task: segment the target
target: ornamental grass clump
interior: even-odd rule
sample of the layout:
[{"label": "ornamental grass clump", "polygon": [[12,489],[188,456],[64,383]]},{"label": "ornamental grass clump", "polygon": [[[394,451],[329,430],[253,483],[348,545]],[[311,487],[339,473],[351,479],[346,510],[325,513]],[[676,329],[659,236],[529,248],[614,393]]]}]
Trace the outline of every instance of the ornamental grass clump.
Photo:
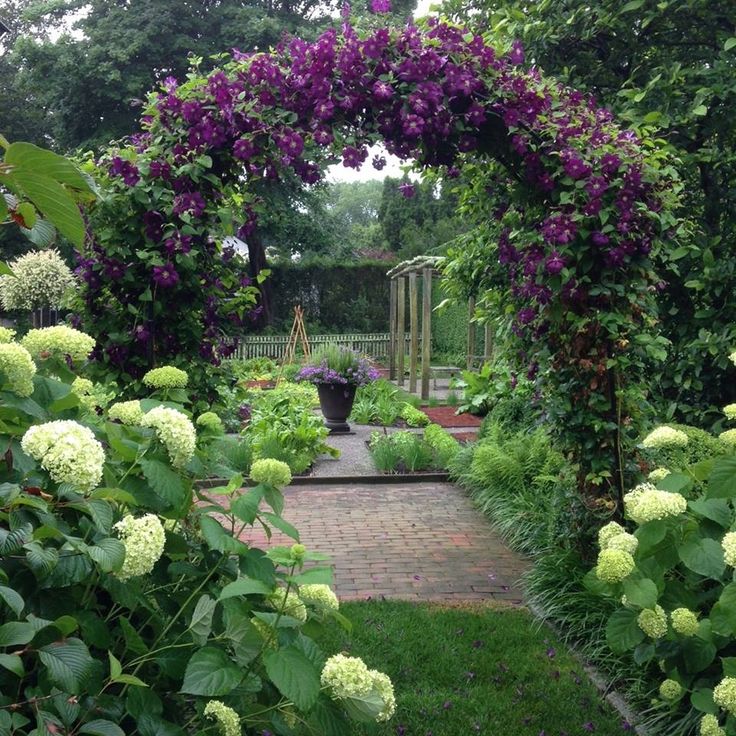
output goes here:
[{"label": "ornamental grass clump", "polygon": [[95,346],[95,340],[85,333],[64,325],[59,325],[51,327],[31,330],[22,338],[21,343],[35,359],[43,360],[54,359],[76,363],[81,363],[87,359]]},{"label": "ornamental grass clump", "polygon": [[43,250],[26,253],[8,264],[14,274],[0,276],[0,302],[6,311],[31,311],[45,307],[59,307],[68,293],[77,285],[75,278],[57,250]]}]

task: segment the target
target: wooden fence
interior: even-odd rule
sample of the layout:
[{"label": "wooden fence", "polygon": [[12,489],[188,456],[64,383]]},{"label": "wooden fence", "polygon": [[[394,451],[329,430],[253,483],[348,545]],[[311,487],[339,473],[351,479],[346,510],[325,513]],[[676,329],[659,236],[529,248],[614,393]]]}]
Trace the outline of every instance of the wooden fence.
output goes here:
[{"label": "wooden fence", "polygon": [[[322,345],[334,342],[376,359],[385,357],[389,355],[390,333],[366,333],[364,334],[339,334],[313,335],[309,336],[309,342],[312,350]],[[289,336],[285,335],[270,336],[260,335],[247,335],[240,338],[236,356],[242,359],[246,359],[258,357],[266,357],[279,360],[285,356]],[[409,352],[410,342],[410,335],[406,332],[404,341],[405,351]]]}]

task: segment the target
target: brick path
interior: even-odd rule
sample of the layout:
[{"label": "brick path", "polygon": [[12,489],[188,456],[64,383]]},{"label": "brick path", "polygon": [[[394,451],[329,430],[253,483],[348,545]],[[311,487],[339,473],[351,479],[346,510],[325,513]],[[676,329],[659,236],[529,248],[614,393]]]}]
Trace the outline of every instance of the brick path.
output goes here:
[{"label": "brick path", "polygon": [[[341,599],[379,597],[419,600],[467,600],[490,599],[520,604],[523,597],[517,581],[528,565],[522,558],[508,549],[480,512],[475,509],[463,491],[449,483],[294,486],[286,488],[284,518],[300,530],[301,540],[308,548],[329,554],[335,569],[335,588]],[[260,527],[247,530],[241,538],[263,549],[271,545],[292,545],[292,541],[277,531],[269,543]]]}]

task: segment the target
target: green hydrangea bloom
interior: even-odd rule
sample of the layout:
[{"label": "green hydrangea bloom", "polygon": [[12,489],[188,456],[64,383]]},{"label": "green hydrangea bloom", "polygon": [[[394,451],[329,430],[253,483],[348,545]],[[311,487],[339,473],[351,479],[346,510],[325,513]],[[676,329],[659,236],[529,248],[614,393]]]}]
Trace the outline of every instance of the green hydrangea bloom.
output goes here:
[{"label": "green hydrangea bloom", "polygon": [[736,429],[730,429],[723,432],[719,435],[719,439],[728,445],[732,449],[736,447]]},{"label": "green hydrangea bloom", "polygon": [[684,636],[692,636],[696,634],[699,628],[697,616],[694,612],[684,607],[680,607],[672,611],[670,615],[673,630]]},{"label": "green hydrangea bloom", "polygon": [[727,564],[733,567],[736,567],[736,532],[729,532],[724,535],[721,543],[724,553],[724,559]]},{"label": "green hydrangea bloom", "polygon": [[682,695],[682,687],[677,681],[670,679],[666,679],[661,684],[659,690],[660,697],[665,700],[672,701],[676,700]]},{"label": "green hydrangea bloom", "polygon": [[595,570],[597,577],[603,581],[609,583],[617,583],[622,581],[634,571],[635,567],[635,563],[631,554],[625,551],[618,549],[605,549],[600,552]]},{"label": "green hydrangea bloom", "polygon": [[72,362],[78,363],[86,360],[94,348],[95,340],[87,334],[64,325],[58,325],[53,327],[31,330],[22,338],[21,343],[30,353],[34,358],[43,360],[51,358],[64,359],[68,356]]},{"label": "green hydrangea bloom", "polygon": [[70,420],[59,420],[29,427],[21,441],[21,447],[26,453],[38,461],[56,483],[70,483],[86,492],[95,488],[101,481],[105,457],[103,448],[89,428]]},{"label": "green hydrangea bloom", "polygon": [[278,588],[266,598],[267,602],[275,611],[281,611],[284,615],[289,616],[303,622],[307,621],[307,609],[297,593],[291,590],[287,592],[286,588]]},{"label": "green hydrangea bloom", "polygon": [[601,549],[607,548],[610,539],[626,531],[625,528],[613,520],[602,527],[598,532],[598,542]]},{"label": "green hydrangea bloom", "polygon": [[727,419],[732,420],[736,419],[736,403],[732,403],[723,407],[723,412]]},{"label": "green hydrangea bloom", "polygon": [[203,712],[206,717],[217,722],[221,736],[241,736],[241,731],[240,718],[235,710],[217,700],[211,700],[206,705]]},{"label": "green hydrangea bloom", "polygon": [[292,480],[291,470],[287,464],[279,460],[265,458],[254,461],[250,470],[250,478],[254,483],[268,485],[278,488],[288,486]]},{"label": "green hydrangea bloom", "polygon": [[663,468],[656,468],[650,472],[648,476],[648,480],[655,484],[662,480],[671,474],[670,470]]},{"label": "green hydrangea bloom", "polygon": [[684,512],[687,507],[687,501],[682,495],[658,489],[651,483],[644,483],[637,486],[624,496],[624,505],[627,516],[637,523],[642,524],[653,520],[657,520],[672,516],[676,516]]},{"label": "green hydrangea bloom", "polygon": [[132,400],[132,401],[118,402],[110,406],[108,410],[108,419],[112,421],[116,420],[125,425],[133,426],[140,425],[144,414],[139,400]]},{"label": "green hydrangea bloom", "polygon": [[329,586],[325,584],[307,584],[299,586],[299,595],[304,603],[320,608],[332,610],[339,610],[339,602],[337,596]]},{"label": "green hydrangea bloom", "polygon": [[19,396],[24,397],[30,396],[34,391],[33,378],[36,373],[36,366],[29,351],[25,348],[15,343],[0,343],[0,372],[4,377],[9,390]]},{"label": "green hydrangea bloom", "polygon": [[638,624],[642,631],[648,636],[653,639],[663,638],[667,634],[668,628],[666,611],[660,606],[656,605],[654,609],[645,609],[640,612],[637,619]]},{"label": "green hydrangea bloom", "polygon": [[700,736],[726,736],[725,730],[720,727],[717,717],[712,714],[707,714],[700,720],[700,728],[699,730]]},{"label": "green hydrangea bloom", "polygon": [[7,343],[12,342],[15,336],[16,331],[10,328],[7,328],[3,326],[0,326],[0,343]]},{"label": "green hydrangea bloom", "polygon": [[607,549],[618,549],[627,552],[633,556],[638,548],[638,539],[633,535],[627,532],[623,532],[612,537],[607,544]]},{"label": "green hydrangea bloom", "polygon": [[373,682],[373,688],[379,695],[383,702],[383,707],[376,717],[376,722],[384,722],[389,720],[394,715],[396,708],[396,703],[393,685],[387,674],[374,670],[368,670]]},{"label": "green hydrangea bloom", "polygon": [[215,413],[211,411],[202,413],[197,419],[195,423],[199,426],[210,429],[215,431],[222,430],[223,426],[220,417]]},{"label": "green hydrangea bloom", "polygon": [[373,685],[373,678],[364,662],[359,658],[346,656],[342,654],[338,654],[329,658],[323,668],[321,675],[321,684],[330,691],[331,696],[336,699],[347,698],[355,696],[364,696],[371,692]]},{"label": "green hydrangea bloom", "polygon": [[196,432],[192,423],[186,415],[175,409],[162,406],[158,406],[145,413],[140,422],[142,426],[154,428],[158,438],[165,446],[170,459],[173,466],[179,468],[185,466],[193,457],[196,446]]},{"label": "green hydrangea bloom", "polygon": [[683,431],[666,426],[660,426],[655,429],[646,436],[642,442],[643,447],[649,449],[654,449],[666,447],[685,447],[688,443],[688,437]]},{"label": "green hydrangea bloom", "polygon": [[186,388],[188,381],[188,374],[182,370],[172,366],[163,366],[149,371],[143,376],[143,383],[150,388],[155,389],[163,389]]},{"label": "green hydrangea bloom", "polygon": [[116,574],[119,579],[124,580],[150,573],[163,552],[165,541],[165,532],[157,515],[147,514],[138,518],[128,515],[113,526],[125,546],[125,557],[122,567]]},{"label": "green hydrangea bloom", "polygon": [[726,677],[714,688],[713,699],[716,704],[732,715],[736,715],[736,678],[730,677]]}]

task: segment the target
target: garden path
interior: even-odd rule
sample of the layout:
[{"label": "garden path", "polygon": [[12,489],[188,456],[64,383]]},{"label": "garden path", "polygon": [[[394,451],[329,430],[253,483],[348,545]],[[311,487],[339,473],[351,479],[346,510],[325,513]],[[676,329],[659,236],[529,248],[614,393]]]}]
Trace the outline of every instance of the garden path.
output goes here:
[{"label": "garden path", "polygon": [[[297,485],[285,489],[286,504],[283,516],[300,531],[302,543],[311,549],[329,554],[334,567],[336,592],[343,599],[390,598],[414,600],[494,600],[521,605],[523,596],[518,580],[529,565],[524,559],[507,548],[499,536],[462,490],[449,483],[404,483],[363,484],[358,482],[344,485]],[[261,528],[246,529],[241,539],[263,549],[273,545],[291,545],[293,541],[276,531],[269,542]]]}]

